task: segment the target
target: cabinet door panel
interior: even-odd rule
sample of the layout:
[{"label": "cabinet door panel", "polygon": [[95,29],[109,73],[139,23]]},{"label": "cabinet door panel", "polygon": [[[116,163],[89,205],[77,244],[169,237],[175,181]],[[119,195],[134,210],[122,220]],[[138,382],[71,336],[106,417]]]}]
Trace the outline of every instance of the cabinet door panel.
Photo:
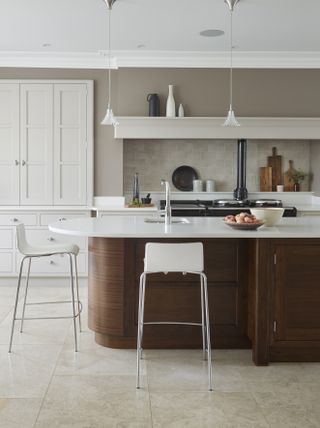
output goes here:
[{"label": "cabinet door panel", "polygon": [[320,304],[320,285],[319,281],[320,275],[320,249],[319,245],[310,245],[302,244],[279,245],[276,249],[277,259],[275,283],[275,316],[277,323],[277,331],[275,334],[275,341],[293,341],[320,340],[320,314],[319,310]]},{"label": "cabinet door panel", "polygon": [[21,204],[26,205],[50,205],[53,201],[53,115],[53,86],[50,84],[21,84],[21,117],[20,121],[21,135],[21,175],[20,180]]},{"label": "cabinet door panel", "polygon": [[1,84],[0,85],[0,205],[19,205],[19,117],[19,84]]},{"label": "cabinet door panel", "polygon": [[86,205],[87,190],[86,186],[87,178],[86,162],[87,130],[87,90],[85,84],[56,84],[54,87],[54,98],[55,102],[54,115],[54,133],[55,137],[54,150],[54,205]]}]

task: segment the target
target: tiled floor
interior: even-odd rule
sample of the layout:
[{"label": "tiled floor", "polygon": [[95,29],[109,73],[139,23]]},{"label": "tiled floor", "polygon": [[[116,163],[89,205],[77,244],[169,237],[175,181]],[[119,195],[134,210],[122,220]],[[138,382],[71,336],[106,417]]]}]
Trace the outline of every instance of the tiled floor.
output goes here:
[{"label": "tiled floor", "polygon": [[[0,287],[0,428],[67,428],[71,427],[84,428],[132,427],[197,428],[206,427],[210,428],[309,427],[320,427],[320,364],[273,364],[267,367],[256,367],[251,363],[251,351],[213,351],[214,392],[208,392],[206,365],[201,359],[201,351],[146,351],[143,363],[143,390],[135,390],[135,350],[109,350],[94,343],[93,333],[86,328],[80,339],[80,351],[75,354],[70,320],[48,321],[26,321],[24,333],[15,335],[12,355],[7,354],[9,332],[15,287]],[[62,297],[66,291],[62,288],[34,287],[30,292],[39,299]],[[61,311],[61,307],[52,307],[53,312]],[[86,313],[82,322],[86,326]]]}]

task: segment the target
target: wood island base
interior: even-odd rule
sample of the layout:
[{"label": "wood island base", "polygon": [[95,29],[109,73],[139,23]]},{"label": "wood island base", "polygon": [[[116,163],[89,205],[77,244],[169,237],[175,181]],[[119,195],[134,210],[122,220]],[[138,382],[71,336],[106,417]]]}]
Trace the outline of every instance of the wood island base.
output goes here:
[{"label": "wood island base", "polygon": [[[95,340],[99,345],[115,348],[136,348],[138,287],[139,277],[143,269],[144,248],[146,242],[203,242],[205,255],[205,271],[208,277],[209,305],[213,348],[252,348],[253,362],[258,365],[265,365],[272,361],[320,361],[320,239],[265,239],[245,238],[171,239],[111,238],[89,238],[89,328],[95,332]],[[200,322],[200,288],[198,279],[195,275],[167,274],[155,274],[148,277],[146,293],[145,321],[179,321]],[[156,325],[145,327],[143,348],[201,348],[201,327]]]}]

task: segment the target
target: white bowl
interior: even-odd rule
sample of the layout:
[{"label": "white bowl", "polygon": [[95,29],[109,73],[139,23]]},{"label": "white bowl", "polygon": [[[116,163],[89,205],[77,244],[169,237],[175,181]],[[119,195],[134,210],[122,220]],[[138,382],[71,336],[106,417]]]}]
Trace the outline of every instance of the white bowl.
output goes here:
[{"label": "white bowl", "polygon": [[284,208],[254,208],[250,209],[251,213],[258,219],[264,221],[265,226],[273,226],[277,225],[280,221],[282,217],[284,212]]}]

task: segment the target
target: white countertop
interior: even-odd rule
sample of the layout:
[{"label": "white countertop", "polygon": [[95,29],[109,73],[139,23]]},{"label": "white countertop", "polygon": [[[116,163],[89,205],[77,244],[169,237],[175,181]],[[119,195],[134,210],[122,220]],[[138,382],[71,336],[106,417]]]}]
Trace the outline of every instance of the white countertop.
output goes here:
[{"label": "white countertop", "polygon": [[320,238],[320,217],[314,217],[288,218],[283,218],[277,227],[267,227],[263,226],[255,231],[251,231],[235,230],[224,224],[222,218],[188,218],[190,224],[173,224],[167,227],[163,224],[155,223],[144,223],[144,216],[112,216],[105,218],[78,218],[54,223],[49,225],[49,229],[53,232],[76,236],[116,238]]}]

